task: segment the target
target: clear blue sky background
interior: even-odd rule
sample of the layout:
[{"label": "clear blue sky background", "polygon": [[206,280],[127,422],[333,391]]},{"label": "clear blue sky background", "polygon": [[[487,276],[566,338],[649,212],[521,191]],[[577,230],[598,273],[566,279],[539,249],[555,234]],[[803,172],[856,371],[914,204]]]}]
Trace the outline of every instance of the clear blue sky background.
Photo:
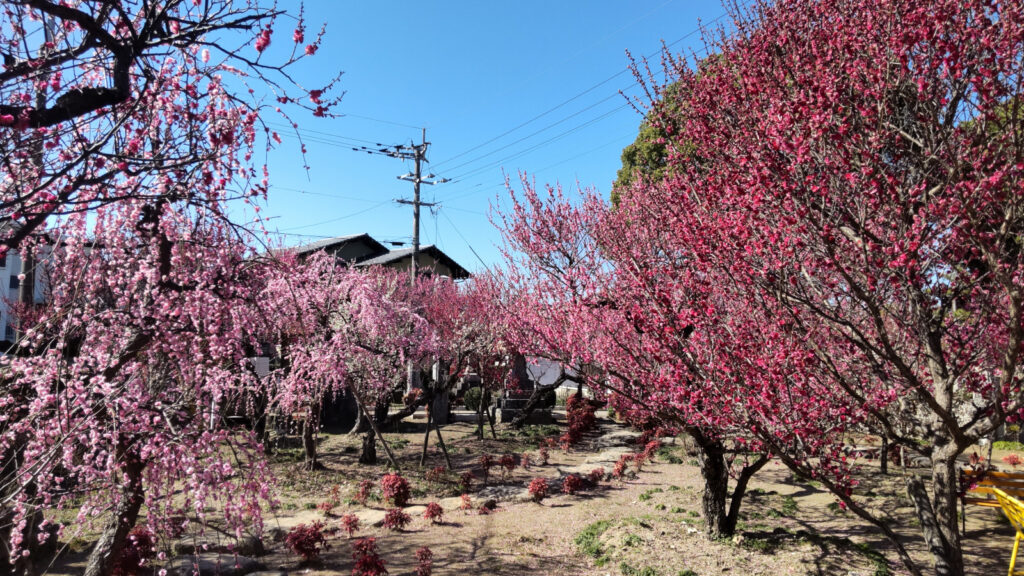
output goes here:
[{"label": "clear blue sky background", "polygon": [[[634,140],[641,117],[619,93],[638,94],[626,53],[657,58],[662,40],[676,52],[704,52],[698,26],[726,24],[729,19],[718,0],[491,1],[437,1],[365,2],[316,0],[306,3],[307,39],[321,22],[327,24],[327,35],[318,56],[297,72],[303,80],[344,72],[338,87],[346,92],[336,119],[296,117],[308,149],[306,173],[296,140],[282,129],[283,145],[270,154],[271,192],[263,211],[269,229],[285,233],[283,244],[296,245],[327,237],[367,232],[381,241],[410,242],[412,231],[412,209],[393,200],[412,196],[412,184],[395,178],[413,169],[410,162],[352,151],[351,147],[418,143],[421,127],[427,128],[429,170],[453,182],[423,187],[423,199],[441,204],[435,211],[424,210],[421,225],[421,244],[436,244],[472,272],[500,261],[499,236],[486,217],[489,207],[504,202],[503,170],[517,180],[519,171],[525,171],[540,184],[561,183],[565,188],[594,187],[606,198],[620,163],[621,149]],[[289,48],[292,24],[284,19],[278,23],[272,48]]]}]

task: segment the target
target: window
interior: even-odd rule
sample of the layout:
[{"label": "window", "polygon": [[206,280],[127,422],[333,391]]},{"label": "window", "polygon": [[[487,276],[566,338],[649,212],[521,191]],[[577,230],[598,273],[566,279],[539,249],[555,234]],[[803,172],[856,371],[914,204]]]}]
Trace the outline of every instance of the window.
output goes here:
[{"label": "window", "polygon": [[10,280],[9,287],[12,289],[16,289],[20,287],[20,281],[18,277],[18,275],[13,274],[10,276]]},{"label": "window", "polygon": [[10,342],[14,342],[16,338],[15,331],[14,327],[7,323],[5,333],[5,339]]}]

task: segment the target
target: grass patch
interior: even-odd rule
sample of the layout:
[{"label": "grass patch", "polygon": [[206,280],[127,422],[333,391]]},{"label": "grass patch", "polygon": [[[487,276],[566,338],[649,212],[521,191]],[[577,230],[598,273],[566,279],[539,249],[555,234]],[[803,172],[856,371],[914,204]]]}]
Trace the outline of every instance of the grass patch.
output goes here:
[{"label": "grass patch", "polygon": [[782,514],[790,517],[794,516],[798,509],[797,503],[793,496],[788,495],[783,498],[781,509]]},{"label": "grass patch", "polygon": [[846,515],[846,510],[841,506],[839,502],[832,502],[827,505],[827,509],[834,514],[839,515]]},{"label": "grass patch", "polygon": [[653,488],[655,489],[650,489],[644,492],[638,496],[638,501],[647,501],[651,500],[654,494],[663,492],[663,488]]},{"label": "grass patch", "polygon": [[388,444],[391,448],[395,450],[399,450],[404,449],[410,442],[407,438],[401,437],[394,438],[388,439]]},{"label": "grass patch", "polygon": [[1024,451],[1024,443],[1013,441],[1008,441],[1005,440],[1001,441],[997,441],[993,442],[993,449],[1000,450],[1020,451]]},{"label": "grass patch", "polygon": [[656,452],[656,457],[661,459],[663,461],[672,464],[683,464],[683,459],[680,454],[683,451],[681,446],[662,445]]},{"label": "grass patch", "polygon": [[624,544],[628,547],[635,547],[640,545],[643,543],[643,539],[639,536],[635,534],[628,534],[624,539]]},{"label": "grass patch", "polygon": [[891,572],[887,561],[883,555],[878,551],[865,543],[859,543],[855,544],[851,542],[850,545],[874,564],[874,569],[873,576],[891,576]]},{"label": "grass patch", "polygon": [[690,569],[683,569],[683,570],[678,571],[677,576],[698,576],[698,575],[694,570]]},{"label": "grass patch", "polygon": [[603,566],[607,563],[609,559],[600,542],[600,538],[611,526],[611,522],[607,520],[602,520],[589,525],[575,537],[574,543],[581,553],[594,559],[597,566]]},{"label": "grass patch", "polygon": [[651,567],[645,567],[641,569],[634,568],[626,562],[624,560],[620,565],[620,571],[623,576],[658,576],[659,574],[655,568]]}]

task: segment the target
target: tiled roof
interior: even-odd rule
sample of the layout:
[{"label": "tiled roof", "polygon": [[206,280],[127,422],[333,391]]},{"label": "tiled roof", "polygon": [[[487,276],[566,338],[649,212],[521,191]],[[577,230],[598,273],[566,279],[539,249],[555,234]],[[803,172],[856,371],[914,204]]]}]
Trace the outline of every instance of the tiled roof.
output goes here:
[{"label": "tiled roof", "polygon": [[[434,245],[426,245],[420,247],[419,252],[422,254],[428,254],[436,260],[449,268],[452,272],[453,278],[457,279],[468,278],[470,273],[450,257]],[[407,258],[411,258],[412,248],[404,248],[390,251],[386,254],[369,259],[357,264],[357,266],[386,265],[398,262]]]}]

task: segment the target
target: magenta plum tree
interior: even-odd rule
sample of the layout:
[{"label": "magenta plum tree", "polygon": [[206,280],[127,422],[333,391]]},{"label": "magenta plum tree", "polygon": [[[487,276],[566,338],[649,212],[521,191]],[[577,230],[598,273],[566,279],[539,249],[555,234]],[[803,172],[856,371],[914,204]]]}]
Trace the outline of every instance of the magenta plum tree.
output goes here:
[{"label": "magenta plum tree", "polygon": [[[738,14],[739,32],[718,36],[709,47],[717,54],[698,65],[670,56],[668,84],[651,85],[655,101],[673,84],[674,106],[660,106],[650,120],[672,130],[673,150],[691,150],[693,154],[669,154],[670,175],[658,183],[639,184],[622,193],[618,217],[660,233],[656,252],[627,269],[635,279],[652,278],[667,289],[707,294],[703,307],[684,310],[697,318],[691,342],[715,343],[698,364],[711,372],[707,394],[721,405],[742,407],[728,416],[793,470],[822,482],[851,510],[889,537],[909,572],[922,573],[891,529],[852,496],[860,471],[841,456],[848,433],[860,425],[881,429],[890,440],[930,462],[927,480],[908,474],[907,487],[938,574],[964,574],[957,514],[956,459],[973,444],[1021,415],[1022,257],[1020,79],[1023,52],[1024,8],[1014,3],[943,1],[907,4],[887,0],[792,2],[759,3],[749,14]],[[675,257],[672,268],[656,265]]]}]

